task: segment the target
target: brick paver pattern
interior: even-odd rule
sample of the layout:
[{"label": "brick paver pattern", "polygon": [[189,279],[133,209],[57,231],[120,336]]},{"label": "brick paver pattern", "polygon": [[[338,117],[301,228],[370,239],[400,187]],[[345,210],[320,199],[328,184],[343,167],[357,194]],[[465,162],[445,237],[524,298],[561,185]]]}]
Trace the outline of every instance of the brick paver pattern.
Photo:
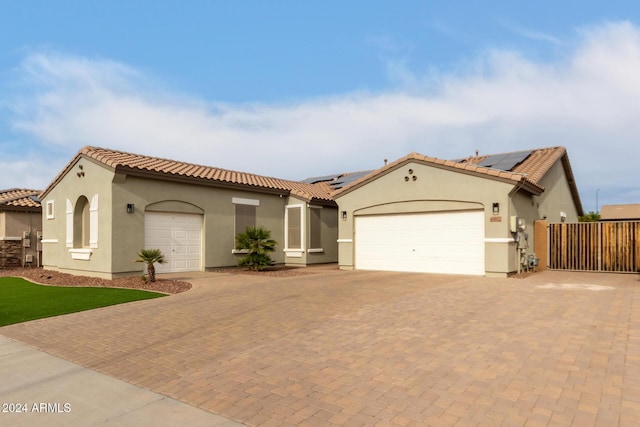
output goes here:
[{"label": "brick paver pattern", "polygon": [[249,425],[272,426],[363,426],[386,425],[485,426],[640,426],[640,282],[637,275],[558,272],[541,272],[524,279],[511,279],[374,272],[346,272],[321,268],[313,274],[283,278],[213,273],[200,275],[189,292],[159,299],[142,301],[0,328],[0,333],[71,361]]}]

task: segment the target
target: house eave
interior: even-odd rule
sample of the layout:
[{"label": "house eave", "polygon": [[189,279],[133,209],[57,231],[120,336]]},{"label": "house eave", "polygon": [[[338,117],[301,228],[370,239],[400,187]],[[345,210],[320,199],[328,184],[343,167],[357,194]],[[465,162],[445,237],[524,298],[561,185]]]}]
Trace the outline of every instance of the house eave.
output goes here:
[{"label": "house eave", "polygon": [[544,192],[544,188],[534,184],[523,177],[523,179],[515,185],[513,189],[510,191],[509,196],[513,196],[516,193],[520,191],[524,191],[532,195],[539,196]]},{"label": "house eave", "polygon": [[220,188],[249,191],[267,194],[286,196],[290,195],[290,190],[257,186],[249,184],[235,183],[197,177],[193,177],[146,170],[142,170],[126,166],[119,165],[115,167],[115,172],[123,175],[181,183],[185,183],[189,184]]},{"label": "house eave", "polygon": [[333,200],[323,199],[312,197],[308,202],[312,204],[320,205],[330,207],[336,207],[339,205]]},{"label": "house eave", "polygon": [[562,163],[565,173],[566,178],[568,182],[573,200],[579,216],[584,215],[584,212],[576,182],[572,170],[568,156],[566,152],[561,158]]},{"label": "house eave", "polygon": [[[71,159],[63,169],[52,181],[39,196],[40,200],[44,200],[47,195],[58,185],[67,174],[77,163],[81,159],[85,159],[93,161],[92,159],[82,153],[79,153]],[[108,167],[101,163],[97,163],[104,167]]]},{"label": "house eave", "polygon": [[[465,169],[450,166],[445,160],[440,163],[418,159],[411,155],[407,157],[389,165],[380,170],[374,171],[368,176],[363,177],[360,182],[356,182],[352,185],[337,191],[334,198],[337,199],[367,184],[372,181],[382,177],[397,169],[412,163],[422,164],[427,166],[472,176],[484,179],[489,179],[494,181],[498,181],[510,184],[519,184],[521,188],[527,190],[533,194],[540,195],[545,189],[526,179],[524,175],[517,176],[517,180],[512,177],[517,174],[509,172],[495,170],[495,172],[487,173],[485,168],[481,168],[482,172],[471,168]],[[474,169],[481,169],[477,167]]]},{"label": "house eave", "polygon": [[12,212],[33,213],[41,213],[43,208],[39,207],[32,207],[16,206],[4,205],[0,205],[0,212]]}]

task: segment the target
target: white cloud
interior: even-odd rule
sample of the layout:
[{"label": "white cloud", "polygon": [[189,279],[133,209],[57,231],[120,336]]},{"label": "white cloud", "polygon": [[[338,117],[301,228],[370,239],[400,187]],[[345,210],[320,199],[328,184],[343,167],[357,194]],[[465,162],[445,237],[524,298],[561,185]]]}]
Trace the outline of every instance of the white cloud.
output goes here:
[{"label": "white cloud", "polygon": [[[409,84],[384,93],[352,93],[283,104],[222,104],[170,92],[142,72],[112,61],[43,53],[28,57],[22,67],[27,80],[36,86],[31,96],[14,105],[17,116],[15,128],[46,145],[52,144],[73,153],[83,145],[90,144],[287,178],[295,178],[381,166],[384,158],[392,160],[413,151],[445,158],[459,158],[474,153],[475,149],[487,153],[559,145],[567,146],[579,186],[588,193],[597,188],[633,186],[631,179],[637,172],[637,160],[640,156],[640,78],[640,29],[629,23],[611,23],[582,30],[565,57],[552,63],[539,63],[528,59],[522,52],[490,51],[480,56],[466,73],[417,75],[400,64],[396,71]],[[54,176],[42,176],[45,184]]]},{"label": "white cloud", "polygon": [[504,24],[507,28],[523,37],[538,41],[542,41],[556,45],[561,45],[563,44],[562,40],[555,36],[551,34],[546,33],[528,28],[523,27],[519,25],[513,24]]},{"label": "white cloud", "polygon": [[[36,153],[31,153],[30,155],[22,156],[14,156],[10,157],[4,156],[0,159],[1,182],[0,189],[23,188],[38,190],[43,190],[45,185],[57,175],[61,167],[55,163],[51,163],[49,158],[41,156]],[[61,158],[63,166],[65,160]]]}]

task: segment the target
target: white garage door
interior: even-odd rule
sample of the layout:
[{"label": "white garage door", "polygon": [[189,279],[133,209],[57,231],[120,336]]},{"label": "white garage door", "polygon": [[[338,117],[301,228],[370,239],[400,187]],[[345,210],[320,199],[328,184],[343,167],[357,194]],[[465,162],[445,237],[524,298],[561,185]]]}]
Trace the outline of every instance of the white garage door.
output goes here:
[{"label": "white garage door", "polygon": [[145,217],[145,248],[159,248],[165,256],[165,264],[156,264],[156,271],[160,273],[193,271],[201,271],[201,253],[202,215],[192,214],[157,212],[146,212]]},{"label": "white garage door", "polygon": [[414,272],[480,275],[485,275],[484,246],[484,211],[457,211],[447,212],[365,216],[355,218],[355,265],[357,269]]}]

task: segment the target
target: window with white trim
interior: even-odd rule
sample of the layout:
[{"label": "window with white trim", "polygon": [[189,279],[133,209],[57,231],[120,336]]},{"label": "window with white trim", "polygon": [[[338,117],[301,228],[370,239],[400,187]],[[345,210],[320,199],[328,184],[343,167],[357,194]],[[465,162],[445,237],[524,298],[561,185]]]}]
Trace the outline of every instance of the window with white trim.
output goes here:
[{"label": "window with white trim", "polygon": [[303,205],[291,205],[286,207],[285,215],[286,223],[285,249],[297,249],[301,250],[303,247]]},{"label": "window with white trim", "polygon": [[55,219],[55,205],[54,200],[51,200],[46,202],[46,219]]},{"label": "window with white trim", "polygon": [[260,201],[256,199],[252,199],[233,197],[231,202],[235,205],[234,224],[234,233],[232,245],[233,245],[232,253],[246,253],[249,251],[245,249],[235,249],[236,242],[235,239],[238,234],[244,233],[247,227],[256,227],[257,221],[257,208],[260,204]]},{"label": "window with white trim", "polygon": [[73,248],[89,248],[90,230],[91,225],[90,220],[90,206],[89,202],[85,196],[81,196],[77,201],[73,213]]},{"label": "window with white trim", "polygon": [[242,233],[246,230],[247,227],[256,227],[256,206],[246,205],[241,205],[237,204],[235,207],[235,235]]},{"label": "window with white trim", "polygon": [[74,206],[68,198],[66,201],[67,206],[66,211],[66,241],[67,247],[74,248],[98,248],[98,196],[97,194],[92,197],[91,202],[84,196],[79,197]]},{"label": "window with white trim", "polygon": [[232,202],[235,206],[234,239],[236,235],[245,231],[247,227],[256,227],[257,209],[259,205],[259,200],[254,199],[232,198]]},{"label": "window with white trim", "polygon": [[322,206],[310,206],[309,211],[309,250],[322,250],[322,235],[321,231],[322,227]]}]

